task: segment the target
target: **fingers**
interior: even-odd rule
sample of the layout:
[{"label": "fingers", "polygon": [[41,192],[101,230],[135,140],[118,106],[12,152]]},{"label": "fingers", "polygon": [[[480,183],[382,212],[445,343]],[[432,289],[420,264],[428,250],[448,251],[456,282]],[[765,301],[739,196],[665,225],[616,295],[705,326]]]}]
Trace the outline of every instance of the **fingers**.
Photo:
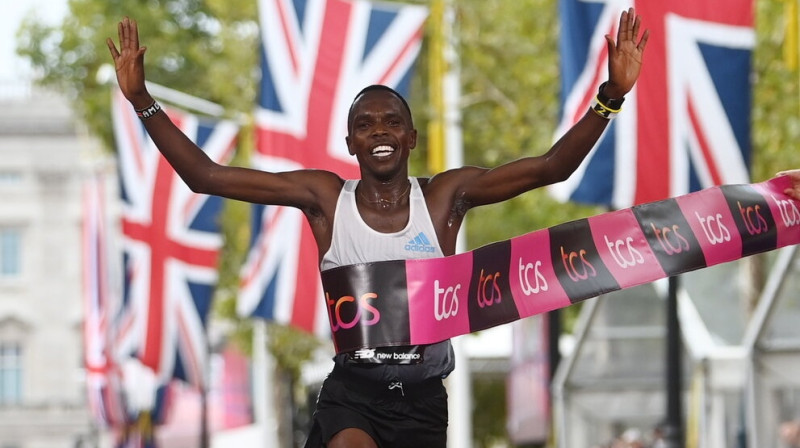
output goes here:
[{"label": "fingers", "polygon": [[623,11],[620,16],[618,31],[618,42],[625,40],[630,40],[634,39],[636,34],[634,30],[636,25],[635,24],[635,20],[639,20],[636,18],[634,8],[630,7],[628,11]]},{"label": "fingers", "polygon": [[627,17],[628,11],[623,11],[620,16],[617,32],[617,37],[616,42],[620,42],[626,38],[627,30]]},{"label": "fingers", "polygon": [[796,200],[800,200],[800,192],[797,191],[793,188],[788,188],[783,191],[785,195],[786,195]]},{"label": "fingers", "polygon": [[638,48],[640,52],[644,52],[647,42],[649,38],[649,33],[650,35],[649,29],[646,29],[643,34],[641,39],[637,47]]},{"label": "fingers", "polygon": [[129,49],[128,33],[129,21],[127,17],[124,17],[122,21],[118,25],[119,38],[120,42],[120,46],[122,50]]},{"label": "fingers", "polygon": [[136,20],[130,20],[130,36],[132,43],[134,49],[139,50],[140,47],[139,40],[138,26]]},{"label": "fingers", "polygon": [[605,37],[607,44],[607,50],[609,55],[613,55],[616,48],[616,43],[612,37],[607,34],[603,37]]},{"label": "fingers", "polygon": [[617,41],[628,40],[635,41],[641,29],[641,16],[636,15],[635,8],[632,7],[627,10],[622,12],[620,16],[618,31]]},{"label": "fingers", "polygon": [[792,186],[784,190],[784,193],[792,198],[800,200],[800,170],[796,169],[790,170],[784,170],[776,173],[776,177],[779,176],[788,176],[792,182]]},{"label": "fingers", "polygon": [[106,41],[108,47],[112,57],[115,61],[120,55],[119,52],[116,46],[111,38],[107,38]]},{"label": "fingers", "polygon": [[144,53],[144,48],[140,47],[137,22],[126,16],[118,23],[118,30],[119,48],[118,50],[111,39],[107,39],[107,44],[112,55],[115,59],[121,55],[130,52],[137,55],[140,53]]},{"label": "fingers", "polygon": [[639,20],[636,15],[633,6],[627,12],[627,18],[626,16],[627,22],[626,26],[627,32],[627,40],[634,40],[637,34],[634,30],[636,25],[634,24]]},{"label": "fingers", "polygon": [[[637,49],[641,52],[645,50],[649,36],[649,30],[645,29],[637,44],[636,41],[642,27],[642,21],[641,16],[636,15],[635,8],[632,7],[627,10],[623,11],[620,16],[616,42],[617,45],[624,41],[630,41],[635,43]],[[606,35],[607,39],[610,37]]]},{"label": "fingers", "polygon": [[[632,23],[632,27],[631,38],[634,41],[639,34],[639,31],[641,23],[641,17],[639,16],[635,16],[635,18]],[[633,14],[630,15],[633,16]]]},{"label": "fingers", "polygon": [[800,175],[800,169],[792,169],[790,170],[783,170],[777,173],[776,172],[776,176],[785,175],[797,176]]},{"label": "fingers", "polygon": [[139,45],[138,26],[135,20],[133,20],[126,16],[118,24],[118,33],[120,44],[120,50],[127,49],[134,51],[139,50]]}]

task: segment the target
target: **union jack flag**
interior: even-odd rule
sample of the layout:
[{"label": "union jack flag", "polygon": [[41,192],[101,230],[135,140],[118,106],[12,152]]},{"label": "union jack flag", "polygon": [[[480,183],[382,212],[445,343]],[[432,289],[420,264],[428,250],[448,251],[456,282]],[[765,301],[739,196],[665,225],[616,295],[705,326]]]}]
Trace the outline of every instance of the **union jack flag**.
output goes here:
[{"label": "union jack flag", "polygon": [[[362,1],[329,0],[259,0],[259,10],[262,38],[262,77],[259,102],[256,112],[258,147],[252,162],[254,167],[273,172],[310,168],[328,169],[345,178],[356,178],[360,175],[355,159],[349,155],[345,144],[347,111],[355,94],[369,84],[386,84],[402,92],[407,91],[413,65],[419,52],[427,9],[418,6],[378,4]],[[243,267],[238,309],[240,315],[252,315],[290,324],[318,334],[329,332],[323,301],[316,244],[302,213],[298,209],[270,206],[255,206],[250,253]]]},{"label": "union jack flag", "polygon": [[566,181],[551,188],[553,195],[560,200],[609,205],[617,209],[680,195],[713,185],[748,182],[750,157],[750,62],[754,42],[752,0],[681,0],[659,1],[625,0],[559,0],[561,20],[562,115],[557,134],[561,135],[585,113],[599,85],[607,75],[607,52],[604,34],[615,36],[620,12],[633,6],[651,32],[644,58],[644,66],[636,87],[627,96],[623,109],[579,169]]},{"label": "union jack flag", "polygon": [[[148,136],[142,124],[120,93],[116,91],[113,98],[113,121],[118,153],[122,202],[122,238],[125,278],[123,296],[124,310],[117,322],[116,349],[120,357],[135,356],[144,367],[151,369],[160,385],[166,385],[172,377],[183,379],[194,385],[205,385],[207,350],[205,326],[217,277],[217,258],[222,242],[217,219],[222,205],[221,198],[193,193],[165,160]],[[170,108],[166,112],[179,129],[197,144],[216,162],[227,164],[234,150],[238,126],[228,121],[204,121],[193,115]]]},{"label": "union jack flag", "polygon": [[125,423],[126,415],[119,366],[116,365],[112,351],[110,321],[116,307],[118,292],[114,287],[110,273],[111,260],[111,251],[109,245],[108,218],[105,207],[106,197],[103,177],[95,174],[84,184],[83,199],[83,233],[82,237],[83,257],[84,327],[84,364],[86,371],[86,383],[90,412],[97,423],[106,427],[118,426]]}]

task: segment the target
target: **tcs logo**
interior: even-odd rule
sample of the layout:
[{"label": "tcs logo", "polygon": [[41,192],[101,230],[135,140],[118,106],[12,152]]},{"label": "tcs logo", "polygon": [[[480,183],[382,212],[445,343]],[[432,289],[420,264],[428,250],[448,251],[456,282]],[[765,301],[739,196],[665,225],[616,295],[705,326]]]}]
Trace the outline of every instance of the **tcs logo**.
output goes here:
[{"label": "tcs logo", "polygon": [[500,303],[502,298],[502,293],[498,281],[501,274],[497,272],[493,274],[484,275],[484,270],[482,269],[480,273],[477,291],[477,302],[480,308],[491,306],[496,303]]},{"label": "tcs logo", "polygon": [[526,296],[530,296],[532,294],[537,294],[541,291],[548,291],[548,284],[544,276],[540,271],[542,263],[539,259],[534,264],[530,263],[523,263],[523,259],[520,257],[518,262],[519,268],[519,280],[522,291]]},{"label": "tcs logo", "polygon": [[690,244],[679,232],[680,229],[678,225],[673,225],[670,227],[664,227],[658,228],[651,222],[651,226],[659,243],[668,256],[690,250]]},{"label": "tcs logo", "polygon": [[757,204],[753,206],[743,207],[741,202],[737,201],[737,205],[746,228],[747,232],[751,235],[757,235],[769,231],[769,226],[766,220],[761,214],[761,205]]},{"label": "tcs logo", "polygon": [[800,212],[792,200],[780,200],[771,195],[770,195],[778,208],[782,219],[786,227],[791,227],[800,225]]},{"label": "tcs logo", "polygon": [[[575,282],[585,280],[590,277],[597,277],[597,272],[593,265],[586,259],[587,250],[581,249],[577,252],[571,251],[566,254],[564,247],[560,245],[561,258],[565,269],[570,278]],[[576,258],[580,263],[576,268]]]},{"label": "tcs logo", "polygon": [[[341,329],[350,329],[360,322],[363,316],[363,325],[368,326],[377,324],[380,320],[380,312],[369,302],[379,297],[374,293],[365,293],[358,299],[352,296],[344,296],[335,301],[331,299],[329,293],[325,294],[333,332],[337,332]],[[355,305],[355,313],[351,320],[346,321],[342,318],[341,311],[344,306],[350,307]]]},{"label": "tcs logo", "polygon": [[610,241],[606,235],[604,235],[604,239],[609,252],[617,264],[624,269],[640,264],[644,264],[645,261],[642,255],[632,244],[634,240],[632,237],[626,237],[624,241],[620,240]]},{"label": "tcs logo", "polygon": [[450,318],[452,316],[456,316],[458,312],[459,304],[458,292],[461,288],[461,284],[456,284],[456,286],[452,286],[445,288],[440,287],[439,281],[435,279],[434,286],[434,316],[437,321]]},{"label": "tcs logo", "polygon": [[729,231],[722,221],[723,216],[719,213],[712,216],[701,217],[699,213],[695,212],[696,217],[700,224],[708,241],[713,245],[730,241],[731,239],[731,235]]}]

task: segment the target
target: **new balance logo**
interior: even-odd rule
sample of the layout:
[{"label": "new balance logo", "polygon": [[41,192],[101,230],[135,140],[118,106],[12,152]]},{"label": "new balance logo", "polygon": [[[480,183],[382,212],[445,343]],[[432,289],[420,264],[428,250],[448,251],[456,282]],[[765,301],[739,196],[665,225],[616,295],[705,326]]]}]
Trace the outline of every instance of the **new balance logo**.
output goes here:
[{"label": "new balance logo", "polygon": [[363,348],[358,350],[357,350],[353,353],[353,357],[356,359],[371,359],[375,357],[375,349],[373,348]]},{"label": "new balance logo", "polygon": [[408,242],[405,246],[405,250],[415,252],[428,252],[430,253],[435,252],[435,247],[430,241],[424,233],[425,232],[420,232],[417,236],[410,240]]}]

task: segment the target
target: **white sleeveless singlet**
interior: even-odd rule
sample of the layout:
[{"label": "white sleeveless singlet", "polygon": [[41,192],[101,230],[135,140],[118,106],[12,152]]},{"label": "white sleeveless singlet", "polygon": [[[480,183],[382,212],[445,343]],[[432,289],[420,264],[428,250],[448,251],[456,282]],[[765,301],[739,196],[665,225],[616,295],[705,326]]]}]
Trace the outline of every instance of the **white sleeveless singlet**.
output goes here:
[{"label": "white sleeveless singlet", "polygon": [[[321,261],[320,270],[326,270],[345,265],[403,259],[414,259],[443,257],[431,218],[422,191],[416,178],[411,177],[409,201],[410,210],[408,223],[401,231],[390,233],[382,233],[371,228],[363,219],[357,209],[355,191],[359,180],[346,180],[338,199],[334,217],[331,245]],[[351,370],[356,369],[361,372],[369,372],[369,376],[377,380],[392,380],[399,379],[410,382],[419,381],[436,376],[446,376],[454,369],[454,358],[450,340],[425,346],[422,364],[408,365],[383,364],[364,369],[362,365],[347,363],[348,353],[339,354],[334,358],[337,364]]]},{"label": "white sleeveless singlet", "polygon": [[402,259],[413,259],[443,257],[433,225],[420,187],[416,178],[410,178],[410,209],[409,220],[405,228],[397,232],[391,233],[378,232],[365,223],[358,211],[356,203],[355,191],[358,180],[347,180],[339,196],[335,212],[331,245],[321,261],[321,271],[344,265]]}]

